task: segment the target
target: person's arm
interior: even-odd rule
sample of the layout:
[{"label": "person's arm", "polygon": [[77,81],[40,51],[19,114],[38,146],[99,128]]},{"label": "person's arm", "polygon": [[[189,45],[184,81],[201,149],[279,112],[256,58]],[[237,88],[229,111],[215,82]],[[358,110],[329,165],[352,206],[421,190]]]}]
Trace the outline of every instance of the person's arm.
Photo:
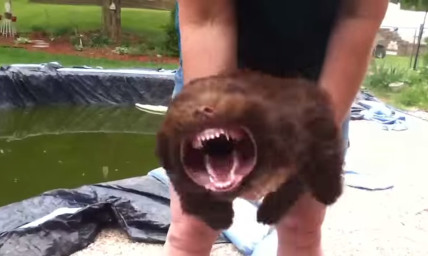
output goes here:
[{"label": "person's arm", "polygon": [[329,47],[320,80],[320,84],[331,96],[336,114],[336,119],[338,124],[342,123],[346,117],[363,80],[368,66],[372,50],[374,40],[387,9],[388,4],[388,0],[344,0],[344,8],[330,40]]},{"label": "person's arm", "polygon": [[[181,43],[181,48],[184,82],[185,83],[196,78],[218,74],[226,70],[231,70],[237,68],[236,34],[235,15],[234,11],[233,0],[178,0],[179,8],[179,16]],[[182,211],[179,199],[173,188],[171,188],[171,223],[164,248],[164,255],[173,256],[209,256],[213,244],[220,232],[212,230],[210,227],[200,220],[192,216],[186,214]]]},{"label": "person's arm", "polygon": [[236,30],[234,4],[234,0],[216,0],[212,1],[190,0],[179,0],[179,16],[181,39],[181,48],[183,64],[184,83],[196,78],[217,74],[223,71],[237,69]]}]

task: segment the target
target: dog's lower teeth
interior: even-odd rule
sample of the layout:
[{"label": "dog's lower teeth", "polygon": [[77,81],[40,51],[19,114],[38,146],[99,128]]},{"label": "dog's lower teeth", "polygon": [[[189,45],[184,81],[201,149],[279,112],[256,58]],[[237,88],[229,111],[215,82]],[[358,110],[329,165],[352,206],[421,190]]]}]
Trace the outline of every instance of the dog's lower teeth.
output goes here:
[{"label": "dog's lower teeth", "polygon": [[226,182],[221,183],[217,181],[211,176],[209,178],[210,182],[214,184],[215,187],[222,189],[226,188],[232,185],[232,181]]},{"label": "dog's lower teeth", "polygon": [[226,182],[228,183],[223,183],[216,185],[221,188],[226,188],[230,186],[231,184],[231,182]]}]

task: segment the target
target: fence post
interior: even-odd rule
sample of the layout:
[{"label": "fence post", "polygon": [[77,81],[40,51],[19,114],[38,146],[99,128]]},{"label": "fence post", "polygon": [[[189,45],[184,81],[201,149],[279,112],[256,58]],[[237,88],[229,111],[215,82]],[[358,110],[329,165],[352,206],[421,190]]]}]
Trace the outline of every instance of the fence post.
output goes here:
[{"label": "fence post", "polygon": [[413,69],[416,70],[417,68],[419,54],[421,42],[424,31],[426,19],[428,11],[425,11],[424,19],[422,24],[420,26],[419,36],[418,39],[418,43],[417,47],[416,52],[414,63]]}]

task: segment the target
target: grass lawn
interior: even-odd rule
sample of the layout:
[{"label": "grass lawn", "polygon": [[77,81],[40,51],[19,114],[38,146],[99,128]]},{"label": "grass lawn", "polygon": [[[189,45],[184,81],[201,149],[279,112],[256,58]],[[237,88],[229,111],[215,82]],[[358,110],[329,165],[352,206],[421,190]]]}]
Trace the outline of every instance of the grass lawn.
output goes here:
[{"label": "grass lawn", "polygon": [[[424,74],[420,73],[422,69],[419,68],[424,66],[422,55],[418,61],[419,72],[412,71],[413,66],[410,66],[410,57],[396,56],[390,56],[390,55],[383,59],[376,59],[375,63],[378,67],[380,72],[372,75],[373,82],[366,87],[379,98],[387,103],[399,108],[408,110],[415,109],[428,110],[428,82],[423,79]],[[399,91],[394,91],[380,84],[384,83],[388,84],[396,82],[405,82],[406,87]]]},{"label": "grass lawn", "polygon": [[[410,56],[400,56],[388,55],[383,59],[376,59],[376,64],[381,65],[385,65],[390,67],[394,67],[404,69],[411,69],[413,68],[414,58],[412,59],[412,63],[410,66]],[[420,56],[418,60],[418,67],[422,66],[423,64],[422,56]]]},{"label": "grass lawn", "polygon": [[[44,4],[31,3],[26,0],[13,0],[12,10],[17,17],[18,32],[30,32],[34,30],[43,30],[55,33],[74,31],[74,29],[78,29],[82,31],[92,30],[101,28],[101,7],[93,6],[50,5]],[[157,41],[163,38],[164,34],[162,30],[163,26],[169,21],[169,11],[138,9],[128,9],[124,8],[122,11],[122,25],[123,31],[135,33],[146,37],[150,40]]]},{"label": "grass lawn", "polygon": [[28,51],[24,49],[20,49],[8,48],[0,47],[0,65],[15,64],[35,64],[56,61],[65,66],[85,65],[92,66],[101,66],[105,68],[131,68],[142,67],[159,68],[172,69],[176,68],[176,65],[170,64],[161,64],[147,63],[135,61],[122,61],[103,59],[87,58],[78,56],[62,55],[55,55],[42,52],[36,52]]}]

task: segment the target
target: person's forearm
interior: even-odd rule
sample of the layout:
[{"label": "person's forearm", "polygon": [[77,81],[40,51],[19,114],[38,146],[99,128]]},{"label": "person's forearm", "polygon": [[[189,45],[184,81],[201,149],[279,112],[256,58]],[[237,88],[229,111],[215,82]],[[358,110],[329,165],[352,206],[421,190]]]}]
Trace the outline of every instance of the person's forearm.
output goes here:
[{"label": "person's forearm", "polygon": [[[235,16],[233,5],[234,0],[217,0],[211,1],[189,0],[178,0],[179,8],[179,16],[181,43],[181,52],[184,84],[194,79],[218,74],[224,71],[235,69],[237,67]],[[182,211],[179,198],[172,188],[171,193],[171,204],[172,220],[164,247],[164,255],[169,256],[208,256],[214,243],[220,232],[212,230],[208,225],[193,216],[187,215]]]},{"label": "person's forearm", "polygon": [[225,0],[207,1],[206,4],[199,4],[193,3],[197,0],[181,0],[179,3],[179,16],[181,39],[181,48],[183,64],[183,74],[185,83],[196,78],[213,75],[217,74],[221,72],[237,68],[235,12],[232,0]]},{"label": "person's forearm", "polygon": [[[355,97],[365,76],[371,55],[373,43],[387,8],[388,0],[346,0],[355,2],[353,8],[359,9],[352,13],[345,15],[339,21],[334,31],[330,42],[328,51],[320,81],[321,86],[330,94],[335,112],[337,124],[341,124],[344,121]],[[374,4],[368,2],[373,1]]]}]

